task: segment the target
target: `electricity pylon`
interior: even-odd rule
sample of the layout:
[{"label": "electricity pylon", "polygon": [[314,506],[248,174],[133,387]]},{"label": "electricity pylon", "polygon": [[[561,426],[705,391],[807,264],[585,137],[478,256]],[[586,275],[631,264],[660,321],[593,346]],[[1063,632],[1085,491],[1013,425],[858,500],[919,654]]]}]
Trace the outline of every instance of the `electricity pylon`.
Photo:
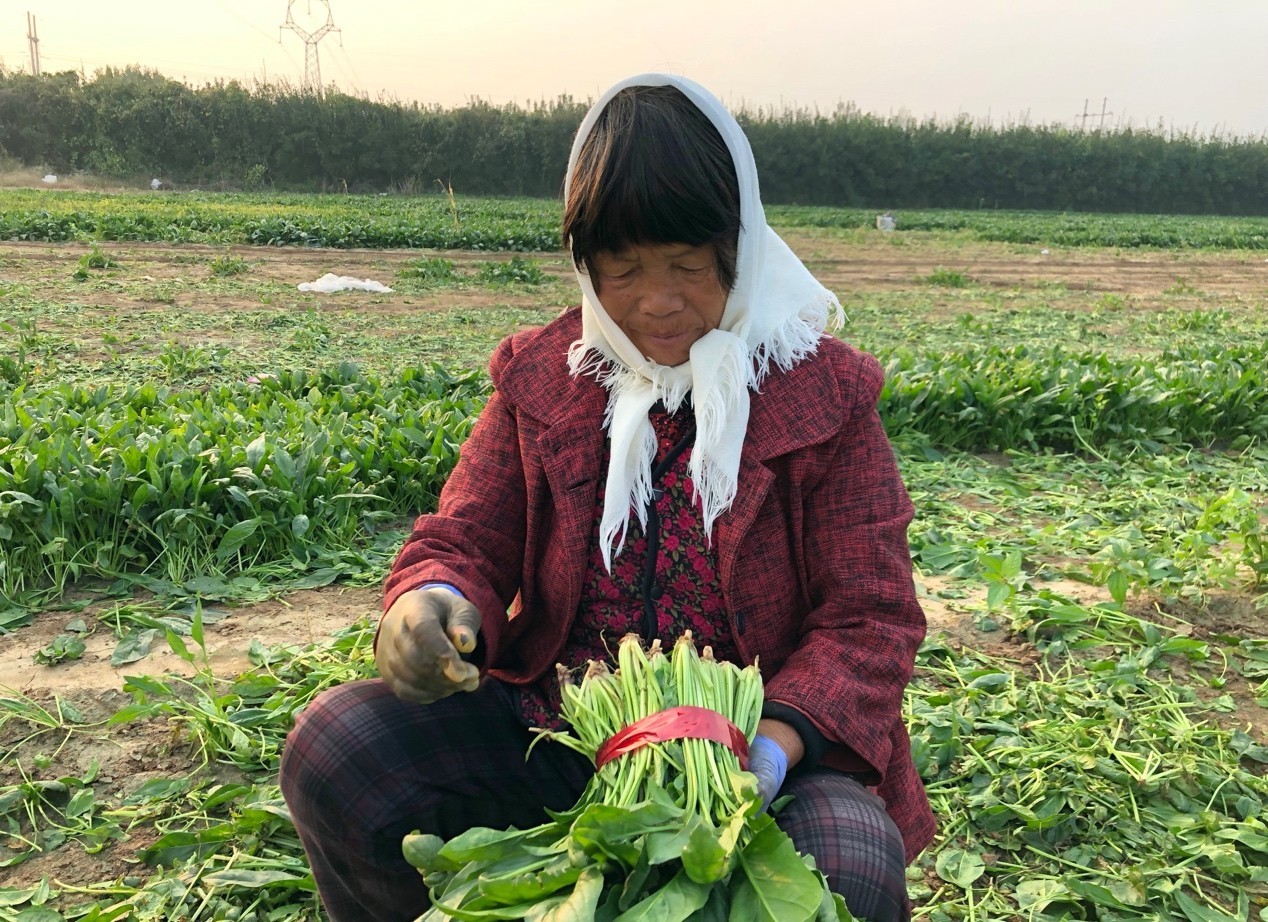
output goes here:
[{"label": "electricity pylon", "polygon": [[294,19],[294,7],[301,2],[306,4],[308,16],[312,21],[312,8],[314,0],[288,0],[286,20],[279,30],[279,43],[281,39],[281,30],[288,29],[296,33],[305,43],[305,62],[303,87],[306,92],[311,92],[319,98],[323,95],[323,85],[321,77],[318,44],[324,37],[332,32],[342,32],[334,24],[333,16],[330,6],[329,0],[315,0],[319,7],[324,7],[326,15],[324,23],[312,32],[300,26]]}]

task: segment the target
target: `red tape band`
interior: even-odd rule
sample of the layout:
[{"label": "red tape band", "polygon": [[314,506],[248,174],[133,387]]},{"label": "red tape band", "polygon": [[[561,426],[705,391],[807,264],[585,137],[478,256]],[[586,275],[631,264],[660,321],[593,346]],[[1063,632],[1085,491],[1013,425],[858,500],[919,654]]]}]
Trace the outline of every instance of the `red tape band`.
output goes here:
[{"label": "red tape band", "polygon": [[636,751],[647,744],[686,738],[711,740],[727,747],[736,755],[741,769],[748,770],[748,742],[744,734],[731,722],[720,713],[711,709],[695,706],[678,706],[651,714],[628,725],[608,739],[596,752],[595,761],[597,770],[617,757]]}]

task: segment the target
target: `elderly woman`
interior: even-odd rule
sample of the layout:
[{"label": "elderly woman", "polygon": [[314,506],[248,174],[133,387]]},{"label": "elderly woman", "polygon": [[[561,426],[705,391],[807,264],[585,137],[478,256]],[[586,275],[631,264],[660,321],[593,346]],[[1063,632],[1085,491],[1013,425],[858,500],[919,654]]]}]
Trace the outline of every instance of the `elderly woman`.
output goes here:
[{"label": "elderly woman", "polygon": [[629,631],[670,642],[688,628],[720,658],[761,664],[767,698],[750,762],[764,799],[794,795],[776,819],[801,851],[810,853],[856,916],[873,920],[907,919],[904,867],[930,842],[935,824],[910,754],[900,704],[926,624],[914,592],[905,531],[913,511],[875,408],[883,377],[875,359],[823,333],[841,308],[765,223],[751,150],[737,123],[708,91],[678,76],[642,75],[613,86],[592,108],[576,135],[567,175],[564,227],[583,302],[542,329],[516,334],[499,345],[490,364],[494,390],[440,499],[438,512],[419,518],[388,579],[375,656],[382,678],[330,689],[301,715],[285,750],[280,780],[331,920],[411,920],[429,904],[418,874],[401,858],[401,839],[415,828],[449,838],[473,826],[530,826],[577,801],[594,766],[555,742],[527,751],[533,726],[561,726],[554,664],[572,667],[603,657]]}]

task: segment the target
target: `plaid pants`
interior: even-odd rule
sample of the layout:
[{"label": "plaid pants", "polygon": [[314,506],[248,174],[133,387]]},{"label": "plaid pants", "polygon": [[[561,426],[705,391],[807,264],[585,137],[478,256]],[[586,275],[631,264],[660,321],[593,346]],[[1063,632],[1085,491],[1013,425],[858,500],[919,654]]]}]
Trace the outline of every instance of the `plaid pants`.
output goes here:
[{"label": "plaid pants", "polygon": [[[587,759],[561,745],[543,741],[524,759],[531,735],[517,717],[510,688],[487,678],[476,692],[455,695],[425,707],[402,702],[379,680],[354,682],[326,691],[301,714],[286,743],[279,780],[311,865],[324,906],[332,922],[411,922],[430,905],[419,873],[403,860],[402,837],[416,829],[449,839],[471,827],[528,827],[545,821],[544,807],[562,811],[574,805],[594,770]],[[876,922],[908,919],[902,840],[880,799],[848,776],[828,769],[817,769],[790,777],[781,793],[796,795],[777,819],[801,852],[809,852],[857,917]]]}]

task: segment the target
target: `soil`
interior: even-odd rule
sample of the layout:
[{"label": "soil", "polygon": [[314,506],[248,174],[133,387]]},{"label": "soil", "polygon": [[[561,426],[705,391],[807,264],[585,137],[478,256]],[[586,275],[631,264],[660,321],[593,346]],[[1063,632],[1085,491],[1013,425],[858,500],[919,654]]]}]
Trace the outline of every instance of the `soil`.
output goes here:
[{"label": "soil", "polygon": [[[300,309],[320,303],[323,316],[362,315],[392,318],[426,311],[502,307],[541,307],[542,293],[531,290],[447,287],[422,288],[392,295],[350,290],[333,295],[314,295],[298,291],[298,284],[314,281],[327,273],[379,281],[392,288],[403,287],[396,274],[420,257],[417,250],[344,250],[107,243],[98,248],[120,262],[124,270],[97,273],[92,284],[76,288],[73,296],[85,325],[125,313],[134,318],[149,314],[158,328],[171,310],[195,310],[201,314],[275,312],[280,305]],[[0,276],[6,281],[29,285],[37,292],[49,279],[70,280],[80,258],[92,249],[86,245],[13,242],[0,242]],[[248,261],[249,284],[235,284],[233,275],[208,289],[214,278],[209,263],[227,254]],[[460,271],[473,272],[477,263],[511,259],[513,254],[427,251],[451,259]],[[571,280],[571,270],[562,255],[557,260],[535,259],[545,274]],[[195,342],[206,345],[204,334]],[[566,307],[566,297],[557,306]]]},{"label": "soil", "polygon": [[970,284],[997,288],[1042,287],[1147,297],[1181,289],[1187,292],[1258,294],[1268,290],[1268,260],[1229,253],[1185,254],[1182,263],[1171,251],[1133,251],[1129,256],[1102,249],[1052,249],[1044,256],[1038,246],[1018,255],[996,244],[966,244],[949,260],[945,245],[939,247],[914,245],[895,247],[876,242],[833,247],[837,252],[848,248],[849,257],[817,256],[816,240],[794,230],[783,234],[795,252],[802,256],[817,278],[834,291],[911,289],[914,281],[926,278],[939,268],[961,272]]},{"label": "soil", "polygon": [[[45,612],[36,616],[32,624],[0,640],[0,685],[32,697],[51,689],[64,694],[69,689],[103,694],[121,687],[125,676],[139,674],[191,675],[195,668],[170,651],[160,639],[145,660],[115,668],[110,663],[117,640],[111,628],[95,620],[110,605],[93,604],[81,612]],[[364,616],[378,617],[381,594],[376,588],[333,588],[319,591],[300,591],[284,598],[233,608],[226,618],[204,629],[209,660],[218,675],[233,676],[252,668],[245,654],[252,639],[266,645],[315,643]],[[35,665],[32,656],[56,637],[66,633],[66,625],[78,618],[94,629],[82,638],[86,648],[80,659],[50,666]]]},{"label": "soil", "polygon": [[[1074,248],[1013,254],[998,244],[964,244],[955,250],[954,268],[974,284],[998,287],[1035,286],[1141,295],[1158,294],[1181,285],[1188,291],[1257,294],[1268,290],[1268,260],[1239,253],[1185,253],[1182,262],[1173,251],[1133,251],[1127,256],[1112,251]],[[316,279],[328,272],[362,278],[380,276],[387,282],[421,255],[419,250],[297,248],[106,242],[98,249],[128,260],[129,276],[150,275],[156,279],[207,276],[206,262],[226,254],[249,261],[252,279],[292,284]],[[949,265],[946,245],[914,243],[900,248],[875,239],[850,240],[848,246],[796,228],[782,235],[822,282],[834,291],[903,289]],[[20,259],[24,275],[36,279],[54,267],[72,264],[92,248],[82,243],[49,244],[7,241],[0,245],[0,256]],[[512,259],[516,254],[478,253],[467,250],[428,250],[425,255],[449,258],[458,268],[475,263]],[[546,273],[570,280],[573,272],[565,254],[539,254],[536,258]]]},{"label": "soil", "polygon": [[[74,707],[84,720],[73,736],[53,729],[32,738],[32,726],[20,721],[0,722],[0,785],[16,783],[39,757],[48,765],[39,772],[40,778],[77,777],[96,771],[94,790],[98,802],[117,802],[148,780],[199,773],[220,782],[243,780],[240,774],[227,765],[206,766],[179,733],[162,720],[137,721],[107,728],[103,722],[132,699],[121,690],[127,675],[191,675],[195,668],[171,652],[160,638],[146,658],[117,668],[109,663],[117,641],[112,630],[96,618],[110,606],[97,602],[78,612],[48,611],[37,614],[32,623],[0,639],[0,697],[19,695],[51,711],[59,700]],[[221,621],[206,626],[204,634],[209,661],[217,676],[232,678],[251,668],[245,652],[253,639],[267,646],[315,644],[363,617],[378,618],[382,595],[377,588],[326,588],[231,609]],[[2,866],[8,850],[0,844],[0,885],[28,887],[45,877],[69,884],[112,880],[129,874],[148,875],[151,869],[137,866],[135,854],[157,836],[151,826],[137,825],[123,842],[113,843],[94,856],[79,848],[56,848],[8,870]],[[86,648],[82,658],[52,666],[37,665],[32,657],[77,618],[95,629],[82,637]]]}]

